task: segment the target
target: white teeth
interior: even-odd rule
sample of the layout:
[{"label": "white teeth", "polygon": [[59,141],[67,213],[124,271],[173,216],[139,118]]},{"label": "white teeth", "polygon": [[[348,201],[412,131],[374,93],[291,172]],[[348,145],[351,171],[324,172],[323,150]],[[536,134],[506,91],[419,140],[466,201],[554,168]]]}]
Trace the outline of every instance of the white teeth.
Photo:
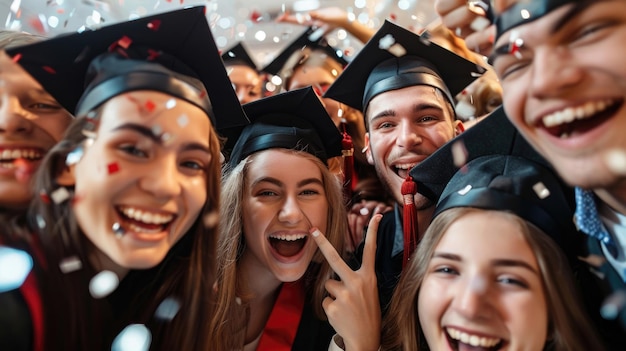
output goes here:
[{"label": "white teeth", "polygon": [[127,217],[137,221],[149,224],[165,224],[171,221],[174,216],[170,214],[165,215],[161,214],[144,211],[131,207],[123,207],[119,210]]},{"label": "white teeth", "polygon": [[128,227],[132,232],[141,233],[148,233],[150,234],[159,233],[161,232],[161,228],[150,229],[144,228],[146,227],[141,227],[131,223]]},{"label": "white teeth", "polygon": [[411,164],[399,164],[394,166],[399,169],[409,170],[413,168],[416,164],[417,163],[413,163]]},{"label": "white teeth", "polygon": [[9,161],[21,158],[26,159],[36,160],[41,158],[41,154],[38,152],[31,149],[4,149],[0,154],[0,161]]},{"label": "white teeth", "polygon": [[604,110],[608,107],[612,105],[612,100],[602,100],[604,101],[589,102],[577,107],[572,107],[546,115],[543,119],[544,126],[548,128],[571,122],[575,120],[580,120],[588,118],[595,114]]},{"label": "white teeth", "polygon": [[471,335],[452,328],[447,328],[447,332],[452,339],[457,340],[465,344],[468,344],[475,347],[492,347],[500,343],[501,339],[495,338],[482,337],[475,335]]},{"label": "white teeth", "polygon": [[289,241],[294,241],[298,240],[303,239],[306,237],[306,234],[296,234],[288,235],[282,234],[278,235],[274,234],[276,235],[270,235],[270,237],[275,239]]}]

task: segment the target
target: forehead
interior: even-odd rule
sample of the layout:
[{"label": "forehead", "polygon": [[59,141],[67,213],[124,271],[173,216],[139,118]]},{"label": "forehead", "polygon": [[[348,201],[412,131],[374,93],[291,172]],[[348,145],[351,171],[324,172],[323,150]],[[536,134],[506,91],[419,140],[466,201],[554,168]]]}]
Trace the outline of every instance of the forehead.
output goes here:
[{"label": "forehead", "polygon": [[244,65],[229,65],[225,67],[229,77],[231,78],[234,76],[244,76],[258,78],[258,74],[255,70],[248,66]]},{"label": "forehead", "polygon": [[408,108],[425,103],[444,108],[446,101],[443,94],[436,88],[424,85],[417,85],[389,91],[380,94],[371,99],[367,107],[368,115],[372,115],[373,111],[383,111],[381,110]]},{"label": "forehead", "polygon": [[20,83],[20,85],[30,85],[35,86],[39,89],[43,90],[42,86],[33,78],[18,64],[13,61],[5,52],[0,50],[0,80],[7,82],[10,82],[15,84]]},{"label": "forehead", "polygon": [[322,173],[317,163],[313,160],[313,156],[309,157],[302,153],[284,149],[276,148],[257,152],[252,157],[248,166],[247,179],[252,180],[258,178],[269,176],[282,180],[286,183],[289,180],[299,180],[307,178],[315,178],[322,179]]}]

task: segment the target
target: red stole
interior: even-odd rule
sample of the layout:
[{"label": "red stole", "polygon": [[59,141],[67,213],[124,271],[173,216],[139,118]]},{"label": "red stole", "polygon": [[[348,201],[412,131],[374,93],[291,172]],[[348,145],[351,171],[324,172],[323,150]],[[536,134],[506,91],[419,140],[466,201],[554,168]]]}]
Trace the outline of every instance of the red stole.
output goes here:
[{"label": "red stole", "polygon": [[256,350],[259,351],[290,351],[294,342],[304,307],[305,301],[305,297],[304,286],[301,280],[291,283],[283,283],[280,292],[267,322]]}]

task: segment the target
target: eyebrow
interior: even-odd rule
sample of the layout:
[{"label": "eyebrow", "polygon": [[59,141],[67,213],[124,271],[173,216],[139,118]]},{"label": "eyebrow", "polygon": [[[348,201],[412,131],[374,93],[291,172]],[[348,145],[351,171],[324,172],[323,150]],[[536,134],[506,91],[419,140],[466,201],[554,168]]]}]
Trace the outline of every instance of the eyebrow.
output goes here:
[{"label": "eyebrow", "polygon": [[[143,125],[138,124],[134,123],[127,123],[117,127],[113,129],[113,131],[126,130],[130,130],[140,134],[148,138],[159,145],[163,145],[163,142],[160,136],[156,135],[153,130]],[[198,150],[203,152],[210,153],[208,146],[195,142],[185,144],[180,151],[189,151]]]},{"label": "eyebrow", "polygon": [[[267,182],[275,185],[279,187],[281,187],[285,184],[283,182],[275,178],[271,177],[263,177],[252,181],[254,182],[250,185],[253,187],[259,184],[260,183]],[[297,185],[299,187],[305,186],[311,184],[316,184],[322,186],[323,186],[323,182],[320,179],[316,178],[307,178],[298,182]]]},{"label": "eyebrow", "polygon": [[[492,266],[501,267],[517,267],[524,268],[537,275],[539,275],[538,271],[533,267],[525,261],[512,259],[496,259],[491,261]],[[443,252],[436,252],[433,254],[433,258],[441,258],[461,262],[462,260],[461,256],[455,254]]]},{"label": "eyebrow", "polygon": [[[425,110],[434,109],[440,111],[445,111],[441,105],[432,103],[425,102],[423,103],[418,103],[413,106],[412,112],[420,112]],[[378,113],[371,119],[370,123],[374,121],[379,118],[388,117],[396,117],[396,112],[392,109],[388,109]]]}]

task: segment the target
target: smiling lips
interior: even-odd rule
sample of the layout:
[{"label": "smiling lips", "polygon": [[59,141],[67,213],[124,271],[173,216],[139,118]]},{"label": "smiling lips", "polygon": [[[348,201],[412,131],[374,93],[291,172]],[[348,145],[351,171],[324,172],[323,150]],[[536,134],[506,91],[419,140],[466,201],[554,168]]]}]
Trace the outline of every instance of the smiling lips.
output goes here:
[{"label": "smiling lips", "polygon": [[449,338],[456,342],[454,343],[455,349],[459,349],[458,344],[465,344],[470,346],[474,349],[475,348],[490,349],[488,350],[496,349],[502,343],[502,339],[475,335],[469,334],[465,332],[452,328],[448,327],[446,330]]},{"label": "smiling lips", "polygon": [[174,219],[176,215],[165,213],[160,213],[148,211],[129,206],[118,206],[118,212],[123,219],[129,230],[138,233],[159,233],[164,231]]},{"label": "smiling lips", "polygon": [[[573,131],[579,127],[586,129],[592,128],[603,121],[602,117],[608,117],[611,115],[607,112],[612,112],[622,104],[617,101],[610,99],[588,102],[578,106],[566,108],[544,116],[541,120],[544,127],[548,129],[550,133],[561,138],[566,138],[571,135]],[[600,117],[597,121],[591,122],[586,121],[596,117]],[[587,124],[593,123],[592,126]]]},{"label": "smiling lips", "polygon": [[408,176],[408,172],[414,167],[418,164],[416,163],[408,163],[406,164],[397,164],[393,166],[395,168],[395,172],[398,176],[402,178],[406,178]]},{"label": "smiling lips", "polygon": [[302,250],[306,243],[307,239],[307,235],[302,233],[298,234],[273,234],[269,236],[270,244],[275,251],[280,255],[284,257],[292,257],[298,254]]},{"label": "smiling lips", "polygon": [[23,159],[27,161],[37,161],[41,159],[43,154],[42,150],[38,148],[4,148],[0,153],[0,166],[4,168],[15,168],[15,161],[19,159]]}]

